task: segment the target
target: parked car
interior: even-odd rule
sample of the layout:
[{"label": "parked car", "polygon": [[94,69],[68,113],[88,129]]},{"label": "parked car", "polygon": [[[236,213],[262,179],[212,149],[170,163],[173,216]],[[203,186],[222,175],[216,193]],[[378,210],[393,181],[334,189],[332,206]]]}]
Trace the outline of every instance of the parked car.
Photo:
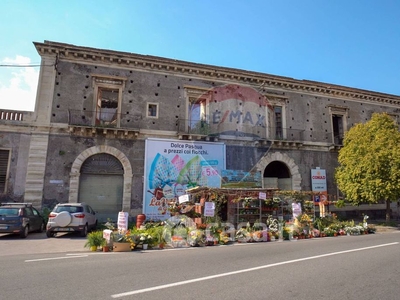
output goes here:
[{"label": "parked car", "polygon": [[19,234],[21,238],[26,238],[29,232],[42,232],[45,228],[45,221],[43,217],[37,209],[33,207],[31,203],[0,203],[0,233],[10,233]]},{"label": "parked car", "polygon": [[52,237],[58,232],[79,232],[82,237],[86,236],[89,230],[95,229],[97,226],[97,219],[94,210],[88,205],[84,203],[60,203],[62,204],[57,204],[49,215],[49,217],[46,229],[46,233],[47,237]]}]

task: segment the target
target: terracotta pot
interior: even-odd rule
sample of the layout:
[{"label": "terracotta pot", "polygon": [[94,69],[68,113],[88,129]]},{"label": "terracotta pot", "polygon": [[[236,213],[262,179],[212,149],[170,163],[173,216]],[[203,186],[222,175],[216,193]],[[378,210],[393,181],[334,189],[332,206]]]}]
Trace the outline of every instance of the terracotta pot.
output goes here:
[{"label": "terracotta pot", "polygon": [[140,227],[144,222],[146,219],[146,218],[145,214],[139,214],[138,216],[137,214],[136,224],[136,228],[140,228]]},{"label": "terracotta pot", "polygon": [[104,246],[102,247],[103,251],[104,252],[109,252],[110,250],[109,246]]}]

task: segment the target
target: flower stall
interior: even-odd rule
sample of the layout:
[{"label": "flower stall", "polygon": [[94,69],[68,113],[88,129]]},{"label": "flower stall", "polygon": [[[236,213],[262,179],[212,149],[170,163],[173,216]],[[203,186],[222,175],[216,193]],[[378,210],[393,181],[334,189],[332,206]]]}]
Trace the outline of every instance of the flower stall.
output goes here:
[{"label": "flower stall", "polygon": [[315,217],[314,202],[310,200],[313,192],[285,191],[279,191],[272,189],[225,189],[198,187],[188,190],[188,201],[181,203],[177,199],[168,201],[168,207],[171,217],[163,221],[147,220],[138,228],[134,226],[125,231],[117,230],[110,223],[106,223],[108,229],[112,229],[112,238],[114,246],[114,251],[125,251],[155,249],[162,249],[166,247],[178,248],[183,247],[196,247],[222,245],[234,242],[243,243],[272,242],[270,241],[331,237],[346,235],[360,235],[374,232],[374,228],[367,225],[368,216],[364,216],[363,223],[357,224],[353,221],[341,221],[333,214],[328,214],[323,217]]}]

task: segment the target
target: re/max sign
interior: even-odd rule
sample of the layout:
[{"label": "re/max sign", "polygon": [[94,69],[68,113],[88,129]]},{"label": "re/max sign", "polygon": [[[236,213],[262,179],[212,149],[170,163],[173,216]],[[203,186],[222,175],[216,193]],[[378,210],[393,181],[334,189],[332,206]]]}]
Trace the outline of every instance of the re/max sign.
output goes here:
[{"label": "re/max sign", "polygon": [[265,119],[265,115],[258,114],[256,113],[246,112],[242,112],[239,110],[234,111],[228,110],[226,110],[223,114],[221,111],[217,111],[212,113],[212,118],[211,122],[214,124],[218,124],[226,122],[233,123],[240,123],[244,124],[248,123],[250,125],[261,126],[265,127],[266,125]]}]

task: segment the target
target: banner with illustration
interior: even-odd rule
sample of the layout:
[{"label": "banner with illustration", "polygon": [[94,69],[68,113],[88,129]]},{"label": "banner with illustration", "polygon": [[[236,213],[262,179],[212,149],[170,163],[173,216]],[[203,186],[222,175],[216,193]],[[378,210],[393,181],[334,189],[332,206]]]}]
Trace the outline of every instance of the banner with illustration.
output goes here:
[{"label": "banner with illustration", "polygon": [[221,173],[225,168],[225,145],[222,143],[212,143],[177,140],[155,139],[146,139],[145,156],[143,212],[146,215],[147,219],[162,220],[170,217],[167,202],[186,194],[187,189],[198,186],[220,187],[221,183]]}]

